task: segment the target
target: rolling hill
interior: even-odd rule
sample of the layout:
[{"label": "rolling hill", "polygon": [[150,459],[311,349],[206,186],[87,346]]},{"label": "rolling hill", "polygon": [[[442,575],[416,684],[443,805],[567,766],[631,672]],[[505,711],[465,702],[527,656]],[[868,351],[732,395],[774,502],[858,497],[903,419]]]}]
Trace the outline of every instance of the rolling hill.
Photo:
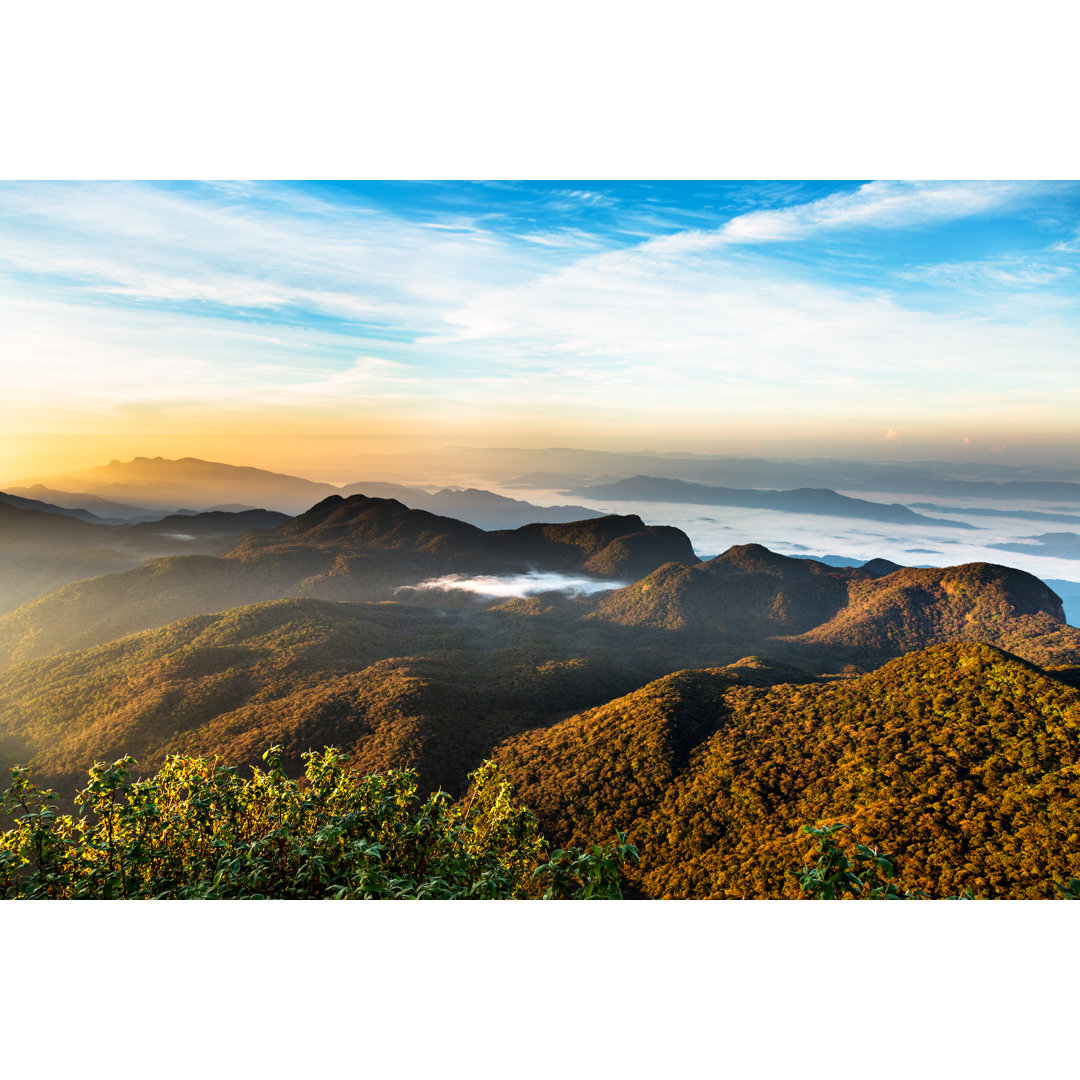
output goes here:
[{"label": "rolling hill", "polygon": [[456,616],[400,604],[354,604],[294,599],[238,607],[218,615],[200,615],[93,648],[18,664],[0,677],[0,766],[29,761],[38,776],[67,791],[95,760],[131,752],[144,768],[156,767],[169,751],[217,755],[230,762],[256,764],[268,744],[283,744],[287,766],[296,772],[303,750],[330,744],[346,748],[366,771],[408,766],[419,769],[424,787],[461,791],[467,775],[502,738],[611,697],[656,676],[663,669],[642,645],[596,625],[569,634],[562,622],[542,612],[522,615],[500,610]]},{"label": "rolling hill", "polygon": [[1025,572],[991,564],[972,564],[943,568],[892,568],[887,562],[856,567],[832,567],[811,560],[781,556],[758,545],[741,545],[696,566],[667,565],[631,585],[601,596],[591,617],[624,626],[641,626],[716,645],[719,656],[762,652],[822,671],[853,665],[866,669],[913,650],[954,641],[983,641],[1001,646],[1036,663],[1055,665],[1080,664],[1080,631],[1065,624],[1061,599],[1041,581]]},{"label": "rolling hill", "polygon": [[537,569],[624,580],[639,576],[673,559],[696,560],[688,539],[679,529],[645,526],[637,516],[611,516],[574,523],[526,526],[517,530],[487,532],[461,522],[406,507],[394,500],[334,496],[272,530],[244,534],[223,557],[177,556],[151,560],[126,572],[73,582],[0,618],[0,666],[57,652],[86,647],[192,615],[221,611],[237,605],[289,597],[360,601],[393,599],[397,589],[441,574],[520,573]]},{"label": "rolling hill", "polygon": [[799,889],[791,871],[810,860],[801,825],[840,819],[852,825],[856,838],[894,852],[903,883],[941,898],[968,889],[981,898],[1055,896],[1054,882],[1080,873],[1080,694],[1032,665],[984,644],[941,645],[905,656],[862,678],[821,683],[752,684],[737,668],[679,673],[552,726],[513,737],[498,750],[497,759],[525,802],[536,808],[544,829],[561,843],[624,828],[644,855],[627,876],[642,896],[683,898],[796,897]]},{"label": "rolling hill", "polygon": [[286,515],[260,510],[177,515],[150,522],[116,525],[90,521],[58,508],[46,509],[0,499],[0,614],[15,609],[66,584],[130,569],[150,558],[179,554],[221,555],[246,531],[272,528],[289,520]]}]

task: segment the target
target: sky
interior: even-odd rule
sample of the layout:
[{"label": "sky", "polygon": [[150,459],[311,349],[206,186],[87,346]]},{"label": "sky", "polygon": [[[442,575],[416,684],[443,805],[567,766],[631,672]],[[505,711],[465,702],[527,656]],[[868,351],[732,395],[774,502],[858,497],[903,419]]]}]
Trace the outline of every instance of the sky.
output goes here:
[{"label": "sky", "polygon": [[915,182],[857,180],[849,182],[1,182],[0,187],[0,362],[6,411],[0,443],[4,480],[135,456],[194,456],[334,479],[334,461],[350,455],[454,445],[599,448],[794,457],[923,458],[1080,466],[1080,287],[1080,184],[1071,182]]}]

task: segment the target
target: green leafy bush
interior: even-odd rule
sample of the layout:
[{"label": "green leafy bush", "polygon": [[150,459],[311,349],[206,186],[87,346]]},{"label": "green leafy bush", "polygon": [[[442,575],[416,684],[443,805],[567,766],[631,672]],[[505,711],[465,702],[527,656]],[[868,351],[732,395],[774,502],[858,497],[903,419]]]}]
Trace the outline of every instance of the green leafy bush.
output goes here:
[{"label": "green leafy bush", "polygon": [[1080,878],[1073,877],[1068,880],[1067,884],[1054,883],[1057,889],[1063,894],[1063,899],[1080,900]]},{"label": "green leafy bush", "polygon": [[900,889],[893,880],[895,873],[895,858],[861,843],[855,843],[848,853],[836,840],[836,834],[851,828],[843,822],[819,827],[804,826],[802,831],[817,840],[817,858],[813,865],[803,867],[797,874],[801,893],[808,899],[835,900],[847,898],[892,900],[928,898],[922,891]]},{"label": "green leafy bush", "polygon": [[[803,867],[796,875],[803,898],[821,900],[850,899],[930,899],[926,893],[917,889],[902,889],[892,880],[895,874],[895,857],[854,841],[850,851],[845,851],[835,835],[851,829],[850,825],[838,822],[822,826],[803,826],[802,831],[817,840],[817,859],[813,865]],[[1080,878],[1073,877],[1065,884],[1052,882],[1065,899],[1080,899]],[[972,891],[967,889],[950,899],[977,899]]]},{"label": "green leafy bush", "polygon": [[620,833],[613,844],[550,852],[531,812],[515,804],[510,787],[488,762],[473,774],[469,795],[456,804],[441,790],[421,800],[415,773],[403,770],[365,776],[348,768],[348,756],[334,749],[305,754],[304,778],[292,781],[282,772],[279,746],[264,754],[265,767],[245,780],[236,769],[189,756],[171,755],[157,773],[139,782],[130,779],[131,757],[91,769],[87,786],[75,798],[75,815],[59,813],[56,792],[36,788],[24,767],[12,768],[12,783],[0,797],[0,812],[14,817],[14,827],[0,835],[0,897],[46,899],[194,899],[285,898],[289,899],[620,898],[619,868],[638,854]]}]

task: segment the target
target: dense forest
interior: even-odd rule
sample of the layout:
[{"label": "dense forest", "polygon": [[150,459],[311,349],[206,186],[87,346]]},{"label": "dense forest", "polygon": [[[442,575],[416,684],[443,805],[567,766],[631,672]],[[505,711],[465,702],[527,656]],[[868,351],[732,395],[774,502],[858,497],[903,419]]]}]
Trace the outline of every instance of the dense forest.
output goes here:
[{"label": "dense forest", "polygon": [[938,898],[969,890],[981,897],[1052,897],[1055,877],[1080,875],[1080,697],[1075,690],[1027,663],[988,645],[946,645],[911,654],[859,679],[763,686],[749,666],[674,674],[614,702],[504,743],[495,758],[554,839],[570,841],[616,829],[625,830],[643,854],[640,866],[628,871],[628,879],[642,895],[661,897],[770,897],[799,895],[787,870],[799,860],[802,824],[843,820],[861,840],[889,845],[908,884]]}]

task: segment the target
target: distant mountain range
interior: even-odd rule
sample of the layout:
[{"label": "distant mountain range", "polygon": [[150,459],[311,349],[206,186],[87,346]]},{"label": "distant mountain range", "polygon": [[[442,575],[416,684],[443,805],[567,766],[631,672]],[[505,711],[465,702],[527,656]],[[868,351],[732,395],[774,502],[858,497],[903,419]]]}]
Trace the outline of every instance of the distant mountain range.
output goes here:
[{"label": "distant mountain range", "polygon": [[1080,525],[1080,516],[1074,513],[1061,513],[1042,511],[1036,511],[1014,508],[1007,509],[976,507],[953,507],[930,503],[911,502],[910,507],[920,510],[924,509],[953,514],[1003,518],[1018,518],[1028,520]]},{"label": "distant mountain range", "polygon": [[1041,534],[1028,538],[1029,543],[1020,542],[998,543],[990,545],[993,549],[1030,554],[1034,554],[1063,559],[1080,559],[1080,534],[1069,532]]},{"label": "distant mountain range", "polygon": [[[146,509],[171,513],[183,507],[205,509],[212,505],[231,503],[268,508],[295,514],[339,489],[332,485],[254,468],[188,458],[176,459],[137,457],[127,462],[115,460],[106,465],[39,480],[43,488],[65,494],[67,499],[79,495],[90,495],[121,506],[126,505],[140,513]],[[40,488],[8,485],[4,488],[11,493],[24,496]]]},{"label": "distant mountain range", "polygon": [[686,503],[775,510],[784,512],[864,519],[901,524],[915,524],[941,526],[970,530],[976,527],[968,523],[927,517],[898,504],[885,504],[843,496],[832,490],[807,488],[784,491],[768,491],[714,487],[668,478],[639,475],[615,483],[574,488],[567,493],[597,501],[620,501]]},{"label": "distant mountain range", "polygon": [[543,507],[475,488],[446,488],[432,492],[427,488],[376,481],[357,482],[342,487],[254,468],[190,458],[175,460],[158,457],[118,462],[33,484],[10,486],[0,497],[15,505],[63,513],[102,523],[158,520],[164,512],[192,513],[213,510],[243,510],[263,506],[293,515],[304,511],[327,496],[360,494],[398,499],[412,508],[453,516],[483,529],[515,528],[528,523],[559,523],[600,516],[600,512],[576,505]]},{"label": "distant mountain range", "polygon": [[578,505],[537,506],[525,501],[513,499],[480,489],[446,489],[430,492],[420,488],[377,482],[359,482],[341,487],[340,494],[344,496],[359,494],[375,497],[396,499],[411,508],[425,510],[438,515],[456,518],[486,530],[513,529],[531,523],[564,523],[603,516],[600,512]]},{"label": "distant mountain range", "polygon": [[562,488],[585,483],[607,483],[614,479],[640,474],[736,488],[786,489],[804,487],[875,493],[891,492],[907,495],[1053,500],[1075,504],[1080,502],[1080,488],[1075,471],[1024,465],[936,461],[772,460],[721,455],[701,455],[681,453],[632,453],[562,448],[539,449],[447,447],[437,451],[359,456],[349,463],[367,474],[402,480],[454,474],[489,477],[507,483],[538,479],[537,488]]}]

